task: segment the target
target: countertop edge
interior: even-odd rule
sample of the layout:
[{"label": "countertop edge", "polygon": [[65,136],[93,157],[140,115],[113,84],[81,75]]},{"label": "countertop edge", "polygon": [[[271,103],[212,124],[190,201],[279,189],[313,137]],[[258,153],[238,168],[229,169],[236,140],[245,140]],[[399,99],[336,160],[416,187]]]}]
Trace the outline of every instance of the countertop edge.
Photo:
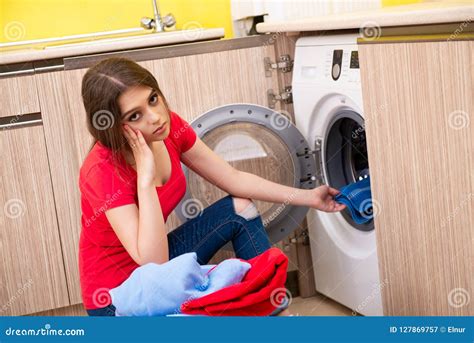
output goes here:
[{"label": "countertop edge", "polygon": [[420,6],[398,6],[398,12],[395,7],[369,11],[364,11],[335,14],[324,16],[303,19],[257,24],[257,31],[261,33],[274,32],[290,32],[313,31],[348,29],[361,29],[372,26],[379,27],[385,27],[435,24],[474,21],[474,5],[467,3],[461,3],[456,6],[448,7],[449,3],[429,3],[433,8],[424,8]]},{"label": "countertop edge", "polygon": [[[131,37],[120,38],[100,44],[95,42],[89,45],[80,43],[74,46],[70,45],[66,45],[62,47],[55,47],[50,49],[19,51],[14,51],[0,54],[0,65],[29,62],[41,60],[60,58],[105,52],[117,51],[136,48],[153,47],[172,44],[196,42],[204,40],[223,38],[225,34],[224,28],[215,28],[196,31],[174,31],[158,34],[139,36],[143,39],[137,39],[133,41],[127,42],[126,39]],[[186,36],[184,40],[182,35]]]}]

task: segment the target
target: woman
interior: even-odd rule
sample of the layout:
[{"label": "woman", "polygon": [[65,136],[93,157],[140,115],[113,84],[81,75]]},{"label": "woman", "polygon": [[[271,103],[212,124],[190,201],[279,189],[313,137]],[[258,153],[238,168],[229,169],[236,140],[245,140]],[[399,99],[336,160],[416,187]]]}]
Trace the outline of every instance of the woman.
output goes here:
[{"label": "woman", "polygon": [[[193,129],[177,114],[170,110],[156,80],[150,72],[132,61],[121,58],[111,58],[98,63],[87,71],[82,81],[82,95],[87,117],[88,128],[95,141],[81,168],[79,180],[81,193],[82,227],[80,240],[79,261],[82,296],[88,315],[114,315],[115,307],[111,304],[108,290],[120,285],[139,266],[151,262],[161,264],[179,255],[192,251],[196,252],[199,263],[206,264],[222,246],[231,241],[238,258],[249,259],[260,254],[271,246],[258,211],[250,198],[277,203],[288,202],[293,205],[308,206],[328,212],[339,211],[345,207],[332,199],[339,191],[325,186],[312,190],[297,189],[274,183],[252,174],[236,170],[207,147],[196,135]],[[188,221],[168,234],[165,228],[166,219],[184,196],[186,183],[180,162],[223,190],[230,194],[203,210],[200,215]]]}]

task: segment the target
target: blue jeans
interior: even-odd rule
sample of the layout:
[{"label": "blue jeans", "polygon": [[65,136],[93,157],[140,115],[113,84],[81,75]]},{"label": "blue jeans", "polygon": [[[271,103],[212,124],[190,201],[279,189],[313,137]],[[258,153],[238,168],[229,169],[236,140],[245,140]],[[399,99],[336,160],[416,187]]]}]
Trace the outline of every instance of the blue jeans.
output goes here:
[{"label": "blue jeans", "polygon": [[[207,264],[219,249],[229,242],[232,242],[236,257],[248,260],[262,253],[272,247],[269,239],[259,215],[254,218],[247,219],[236,213],[232,196],[228,195],[206,208],[196,217],[189,220],[168,234],[169,255],[169,259],[173,258],[188,252],[196,252],[198,261],[202,265]],[[115,308],[112,304],[104,308],[89,310],[86,312],[91,316],[115,316]]]}]

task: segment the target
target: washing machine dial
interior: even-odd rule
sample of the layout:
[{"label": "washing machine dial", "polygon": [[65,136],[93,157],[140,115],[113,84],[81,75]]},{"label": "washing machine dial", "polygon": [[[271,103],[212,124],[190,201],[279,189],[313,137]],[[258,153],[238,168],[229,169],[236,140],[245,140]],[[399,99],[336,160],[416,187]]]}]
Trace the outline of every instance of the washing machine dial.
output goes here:
[{"label": "washing machine dial", "polygon": [[332,68],[332,77],[335,81],[336,80],[339,78],[341,70],[341,68],[339,64],[334,64]]},{"label": "washing machine dial", "polygon": [[337,80],[340,76],[342,63],[343,51],[342,49],[338,49],[333,51],[332,68],[332,76],[333,80]]}]

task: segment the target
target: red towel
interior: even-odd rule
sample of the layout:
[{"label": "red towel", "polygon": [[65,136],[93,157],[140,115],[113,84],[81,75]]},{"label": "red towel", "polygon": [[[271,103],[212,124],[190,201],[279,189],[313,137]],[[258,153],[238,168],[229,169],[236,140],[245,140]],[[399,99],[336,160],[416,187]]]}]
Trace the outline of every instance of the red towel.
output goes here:
[{"label": "red towel", "polygon": [[271,248],[263,253],[247,261],[252,266],[241,282],[212,293],[206,296],[183,303],[181,307],[181,311],[186,314],[200,314],[214,316],[266,316],[273,312],[276,308],[284,299],[281,295],[287,291],[284,287],[287,275],[288,259],[281,250],[275,248]]}]

